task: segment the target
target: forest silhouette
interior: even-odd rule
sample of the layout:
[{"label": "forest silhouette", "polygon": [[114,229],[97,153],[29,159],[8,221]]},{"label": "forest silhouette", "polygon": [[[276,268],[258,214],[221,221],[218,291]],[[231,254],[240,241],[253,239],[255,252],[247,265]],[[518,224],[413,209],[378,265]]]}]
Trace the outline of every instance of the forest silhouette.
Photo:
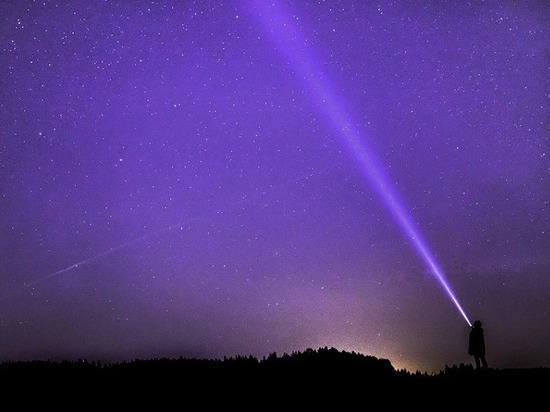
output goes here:
[{"label": "forest silhouette", "polygon": [[274,353],[260,359],[250,356],[240,356],[218,359],[176,358],[172,359],[162,358],[105,364],[98,361],[11,361],[0,364],[0,377],[4,391],[9,392],[9,388],[39,388],[49,393],[47,389],[92,394],[130,394],[135,401],[137,396],[174,396],[189,399],[196,397],[205,400],[215,397],[238,399],[276,399],[280,401],[284,398],[325,400],[331,402],[382,396],[399,396],[391,401],[405,401],[409,395],[420,396],[447,395],[471,399],[477,396],[495,400],[505,393],[520,395],[526,393],[532,393],[535,388],[550,381],[550,368],[518,369],[494,369],[476,370],[472,365],[466,364],[447,366],[438,373],[432,374],[395,369],[389,360],[325,347],[317,350],[310,349],[300,352],[278,355]]}]

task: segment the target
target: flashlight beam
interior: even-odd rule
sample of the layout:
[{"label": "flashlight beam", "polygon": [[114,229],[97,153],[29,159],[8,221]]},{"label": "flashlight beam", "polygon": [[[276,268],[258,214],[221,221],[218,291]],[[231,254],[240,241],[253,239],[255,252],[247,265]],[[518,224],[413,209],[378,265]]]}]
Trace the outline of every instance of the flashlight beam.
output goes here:
[{"label": "flashlight beam", "polygon": [[257,0],[248,2],[249,8],[254,11],[263,26],[269,33],[274,46],[289,63],[298,78],[303,81],[311,94],[313,102],[324,116],[329,120],[341,142],[383,202],[392,216],[412,245],[468,324],[472,325],[450,286],[436,260],[400,199],[383,167],[374,155],[374,151],[368,145],[364,133],[355,126],[344,103],[328,80],[318,61],[307,46],[307,42],[298,28],[297,18],[291,19],[291,14],[284,10],[280,2]]}]

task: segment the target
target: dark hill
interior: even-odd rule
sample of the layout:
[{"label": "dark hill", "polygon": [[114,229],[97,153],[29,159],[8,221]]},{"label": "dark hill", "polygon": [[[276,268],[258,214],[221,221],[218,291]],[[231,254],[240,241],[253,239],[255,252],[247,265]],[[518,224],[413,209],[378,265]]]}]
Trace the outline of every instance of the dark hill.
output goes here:
[{"label": "dark hill", "polygon": [[532,400],[545,392],[537,389],[550,383],[550,369],[521,369],[476,371],[469,365],[447,367],[438,374],[431,375],[395,370],[389,360],[329,348],[279,355],[274,353],[260,360],[251,356],[220,359],[156,359],[107,364],[86,361],[68,362],[37,361],[21,362],[7,362],[0,365],[0,377],[4,393],[10,393],[10,389],[23,389],[29,393],[79,393],[90,399],[108,394],[134,401],[155,399],[155,402],[175,398],[187,401],[198,398],[209,402],[220,401],[236,403],[258,402],[262,399],[280,403],[290,399],[319,404],[367,401],[372,398],[382,398],[393,404],[405,404],[414,400],[423,402],[447,396],[455,401],[479,398],[491,400],[493,405],[503,400],[503,396]]},{"label": "dark hill", "polygon": [[251,356],[240,356],[221,359],[199,359],[191,358],[136,360],[128,362],[105,364],[99,362],[79,361],[73,362],[65,361],[61,362],[45,361],[7,362],[0,365],[0,378],[25,382],[36,381],[45,384],[69,384],[76,381],[88,382],[92,385],[114,382],[126,386],[177,386],[191,388],[195,390],[218,387],[227,388],[233,386],[256,388],[269,387],[292,390],[293,387],[353,384],[355,382],[375,381],[380,382],[395,378],[397,373],[389,361],[352,352],[341,352],[333,348],[322,348],[317,350],[308,349],[303,352],[296,352],[279,356],[275,352],[260,360]]}]

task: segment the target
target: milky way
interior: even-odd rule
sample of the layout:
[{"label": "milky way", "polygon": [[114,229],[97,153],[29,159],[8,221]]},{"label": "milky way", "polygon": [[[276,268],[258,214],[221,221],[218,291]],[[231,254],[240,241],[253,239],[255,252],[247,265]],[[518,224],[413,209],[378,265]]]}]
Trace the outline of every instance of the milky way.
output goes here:
[{"label": "milky way", "polygon": [[396,367],[435,371],[452,364],[471,361],[467,354],[468,325],[461,319],[377,194],[345,147],[322,101],[323,89],[338,97],[339,116],[350,130],[358,130],[414,220],[472,321],[483,320],[490,366],[548,366],[550,307],[549,173],[550,7],[547,2],[402,2],[294,1],[276,2],[287,10],[301,52],[290,58],[286,45],[272,41],[285,33],[265,31],[265,9],[254,2],[20,1],[0,3],[0,301],[0,360],[40,358],[130,359],[138,357],[265,355],[328,345],[390,359]]}]

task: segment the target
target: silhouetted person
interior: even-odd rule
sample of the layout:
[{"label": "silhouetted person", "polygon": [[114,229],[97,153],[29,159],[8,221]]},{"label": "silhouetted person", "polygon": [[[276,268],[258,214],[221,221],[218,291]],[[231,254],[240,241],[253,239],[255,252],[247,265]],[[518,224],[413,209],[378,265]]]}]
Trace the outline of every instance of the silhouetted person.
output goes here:
[{"label": "silhouetted person", "polygon": [[473,327],[470,332],[469,339],[469,345],[468,354],[474,356],[475,361],[476,365],[476,369],[479,369],[481,367],[486,368],[488,367],[487,362],[485,356],[485,345],[484,334],[481,321],[477,320],[473,323]]}]

